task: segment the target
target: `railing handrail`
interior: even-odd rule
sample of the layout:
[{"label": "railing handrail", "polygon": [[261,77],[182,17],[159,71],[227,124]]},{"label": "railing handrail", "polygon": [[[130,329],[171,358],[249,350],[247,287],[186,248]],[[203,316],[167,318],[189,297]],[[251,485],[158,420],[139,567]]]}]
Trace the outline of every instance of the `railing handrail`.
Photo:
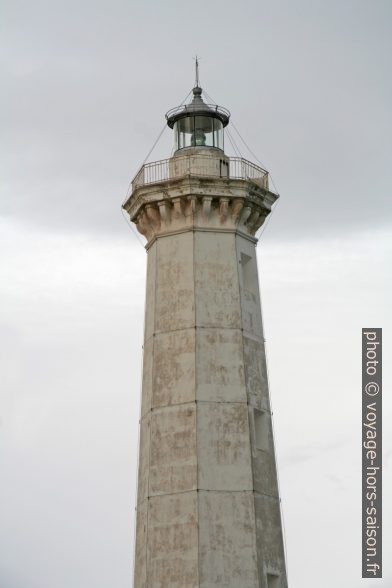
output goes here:
[{"label": "railing handrail", "polygon": [[235,161],[234,160],[243,162],[247,164],[251,167],[259,170],[263,172],[263,174],[268,174],[268,171],[266,170],[260,166],[250,161],[245,158],[241,157],[229,157],[230,162],[231,161]]},{"label": "railing handrail", "polygon": [[139,186],[157,183],[189,175],[203,175],[211,177],[224,177],[234,179],[242,179],[252,181],[263,179],[268,189],[268,173],[265,169],[242,157],[226,157],[222,161],[229,161],[229,171],[227,176],[214,173],[209,169],[207,173],[197,172],[192,174],[191,169],[184,170],[184,173],[170,175],[169,164],[170,161],[190,160],[194,158],[198,160],[204,159],[209,162],[213,161],[210,156],[199,154],[186,154],[157,161],[143,164],[134,177],[132,181],[132,190]]}]

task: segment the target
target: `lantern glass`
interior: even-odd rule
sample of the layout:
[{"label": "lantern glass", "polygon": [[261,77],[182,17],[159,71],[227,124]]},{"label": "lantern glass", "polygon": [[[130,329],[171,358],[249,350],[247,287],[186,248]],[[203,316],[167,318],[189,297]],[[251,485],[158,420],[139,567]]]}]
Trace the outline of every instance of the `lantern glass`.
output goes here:
[{"label": "lantern glass", "polygon": [[173,128],[175,140],[175,149],[177,150],[189,147],[215,147],[223,150],[223,124],[219,119],[208,116],[187,116],[176,121]]}]

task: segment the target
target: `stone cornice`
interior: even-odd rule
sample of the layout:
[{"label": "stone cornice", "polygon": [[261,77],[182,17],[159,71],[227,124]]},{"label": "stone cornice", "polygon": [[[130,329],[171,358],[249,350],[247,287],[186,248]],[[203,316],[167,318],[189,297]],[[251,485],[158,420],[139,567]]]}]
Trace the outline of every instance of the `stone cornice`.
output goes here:
[{"label": "stone cornice", "polygon": [[196,229],[235,231],[254,238],[255,233],[264,222],[278,196],[253,182],[246,180],[198,177],[188,176],[140,186],[136,188],[123,206],[141,234],[147,239],[148,245],[156,236]]}]

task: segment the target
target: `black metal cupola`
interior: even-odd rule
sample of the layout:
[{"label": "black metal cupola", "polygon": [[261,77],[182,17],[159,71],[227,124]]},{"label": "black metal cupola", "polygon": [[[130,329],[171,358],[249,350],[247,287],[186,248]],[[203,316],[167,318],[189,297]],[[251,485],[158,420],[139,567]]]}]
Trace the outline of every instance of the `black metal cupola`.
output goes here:
[{"label": "black metal cupola", "polygon": [[167,112],[166,117],[168,126],[174,130],[175,150],[196,147],[201,147],[216,148],[223,151],[224,147],[224,128],[229,123],[230,111],[217,105],[205,103],[202,97],[202,89],[199,85],[198,74],[198,64],[196,60],[196,83],[192,91],[193,95],[193,99],[190,103],[174,108]]}]

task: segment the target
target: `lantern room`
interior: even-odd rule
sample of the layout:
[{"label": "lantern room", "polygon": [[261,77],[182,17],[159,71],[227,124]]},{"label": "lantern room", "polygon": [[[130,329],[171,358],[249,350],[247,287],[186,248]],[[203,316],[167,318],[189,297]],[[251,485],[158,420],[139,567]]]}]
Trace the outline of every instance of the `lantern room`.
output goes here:
[{"label": "lantern room", "polygon": [[197,147],[203,147],[214,148],[224,151],[224,129],[227,125],[229,121],[230,113],[227,109],[214,105],[205,103],[202,97],[202,89],[198,85],[193,88],[193,100],[188,104],[179,106],[169,111],[166,116],[168,126],[174,130],[174,148],[176,152],[182,149]]}]

